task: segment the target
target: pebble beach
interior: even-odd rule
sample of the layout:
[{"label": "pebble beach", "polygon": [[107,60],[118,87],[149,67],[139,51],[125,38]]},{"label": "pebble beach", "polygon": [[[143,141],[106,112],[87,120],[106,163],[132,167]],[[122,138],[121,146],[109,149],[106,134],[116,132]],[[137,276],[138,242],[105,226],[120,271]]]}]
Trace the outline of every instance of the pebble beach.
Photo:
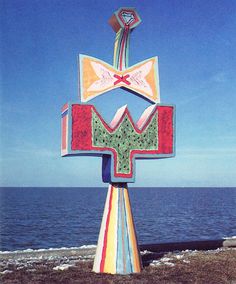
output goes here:
[{"label": "pebble beach", "polygon": [[49,284],[54,283],[218,283],[236,283],[236,248],[219,248],[215,250],[197,251],[199,250],[190,250],[178,251],[155,254],[147,250],[142,250],[141,255],[143,263],[143,268],[141,274],[121,275],[99,274],[92,272],[93,260],[95,253],[95,246],[89,247],[40,250],[27,250],[20,252],[4,252],[0,253],[0,283],[5,284],[16,284],[21,283],[34,284],[45,283]]}]

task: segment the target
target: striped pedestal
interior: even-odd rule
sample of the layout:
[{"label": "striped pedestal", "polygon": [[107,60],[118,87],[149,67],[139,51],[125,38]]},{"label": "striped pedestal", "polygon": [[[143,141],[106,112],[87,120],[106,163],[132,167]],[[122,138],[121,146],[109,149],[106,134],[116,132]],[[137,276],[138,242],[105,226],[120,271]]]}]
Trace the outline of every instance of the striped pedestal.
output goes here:
[{"label": "striped pedestal", "polygon": [[137,273],[141,271],[141,261],[137,243],[136,234],[133,220],[128,191],[127,184],[110,184],[108,190],[102,222],[98,242],[96,254],[94,262],[93,271],[99,273],[124,274]]}]

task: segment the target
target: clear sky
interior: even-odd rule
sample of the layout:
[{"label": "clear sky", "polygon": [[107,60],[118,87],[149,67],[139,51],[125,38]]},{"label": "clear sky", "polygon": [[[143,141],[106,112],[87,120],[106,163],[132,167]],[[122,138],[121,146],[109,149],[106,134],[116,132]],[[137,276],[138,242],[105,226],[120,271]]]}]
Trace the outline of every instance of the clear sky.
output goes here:
[{"label": "clear sky", "polygon": [[[60,112],[62,105],[68,101],[78,102],[78,84],[77,55],[80,53],[93,56],[112,64],[114,38],[115,34],[107,22],[114,11],[123,6],[136,8],[142,18],[142,22],[131,35],[130,50],[130,66],[153,56],[159,56],[161,103],[176,104],[176,157],[169,159],[136,161],[136,186],[236,186],[236,1],[232,0],[147,0],[126,1],[84,0],[1,0],[1,47],[0,69],[1,73],[1,117],[0,186],[106,186],[101,180],[101,158],[93,157],[80,157],[60,158]],[[127,92],[115,90],[92,101],[109,123],[118,108],[127,103],[133,117],[136,121],[149,103]]]}]

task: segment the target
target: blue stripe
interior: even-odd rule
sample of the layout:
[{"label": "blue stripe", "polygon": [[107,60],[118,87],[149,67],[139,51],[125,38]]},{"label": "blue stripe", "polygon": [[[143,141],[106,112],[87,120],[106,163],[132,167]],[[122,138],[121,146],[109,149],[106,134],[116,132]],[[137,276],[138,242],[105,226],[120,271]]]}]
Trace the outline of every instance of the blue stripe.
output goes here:
[{"label": "blue stripe", "polygon": [[62,118],[68,114],[68,109],[64,111],[61,115]]},{"label": "blue stripe", "polygon": [[117,254],[116,267],[117,273],[123,273],[123,261],[122,244],[122,228],[121,211],[120,189],[120,187],[117,188],[118,192],[118,212],[117,229]]},{"label": "blue stripe", "polygon": [[126,207],[124,196],[124,188],[122,189],[123,201],[124,218],[125,228],[124,236],[125,238],[125,245],[126,263],[126,273],[131,273],[133,272],[132,265],[132,261],[130,253],[130,249],[129,234],[127,222],[127,218]]}]

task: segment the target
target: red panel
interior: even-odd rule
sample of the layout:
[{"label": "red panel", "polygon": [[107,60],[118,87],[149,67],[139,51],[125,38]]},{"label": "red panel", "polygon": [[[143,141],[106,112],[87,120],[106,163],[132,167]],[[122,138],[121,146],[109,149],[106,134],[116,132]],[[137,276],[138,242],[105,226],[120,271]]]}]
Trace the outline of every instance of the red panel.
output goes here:
[{"label": "red panel", "polygon": [[162,106],[163,107],[158,108],[158,124],[159,148],[158,153],[166,154],[170,154],[173,153],[173,107],[167,106],[166,107]]},{"label": "red panel", "polygon": [[[103,151],[107,151],[114,154],[114,164],[112,165],[114,168],[114,176],[124,178],[130,178],[134,175],[133,170],[133,165],[132,160],[135,154],[140,154],[144,159],[146,155],[153,155],[153,159],[158,154],[173,154],[173,141],[174,137],[173,120],[173,107],[169,106],[157,106],[156,110],[149,118],[145,124],[145,127],[141,130],[137,128],[132,119],[128,110],[126,109],[124,113],[120,119],[121,122],[124,116],[128,115],[129,119],[137,133],[142,133],[148,126],[156,111],[158,112],[158,150],[132,150],[130,154],[130,159],[131,165],[130,172],[126,174],[118,173],[116,168],[117,164],[117,154],[116,149],[107,147],[94,147],[92,144],[92,109],[96,113],[103,124],[107,131],[111,133],[119,127],[119,122],[113,129],[105,122],[101,116],[92,105],[85,105],[74,104],[72,107],[72,138],[71,149],[76,151],[77,150],[83,150],[90,151],[92,150],[98,153],[102,153]],[[62,127],[64,134],[66,128],[63,123]]]},{"label": "red panel", "polygon": [[72,105],[72,140],[71,149],[74,150],[91,150],[92,142],[92,107],[91,105],[82,105],[74,104],[76,105]]}]

